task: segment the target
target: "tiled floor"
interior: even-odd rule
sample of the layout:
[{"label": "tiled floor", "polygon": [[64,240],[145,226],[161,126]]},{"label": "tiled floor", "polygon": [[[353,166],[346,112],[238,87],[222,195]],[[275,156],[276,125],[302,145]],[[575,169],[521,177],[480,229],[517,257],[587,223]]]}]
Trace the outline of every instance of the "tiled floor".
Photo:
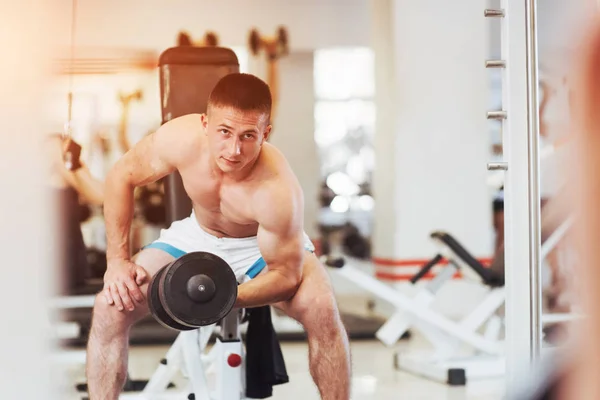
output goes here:
[{"label": "tiled floor", "polygon": [[[353,358],[353,399],[375,399],[454,400],[487,400],[502,399],[503,379],[470,383],[465,387],[450,387],[395,370],[393,366],[393,349],[386,348],[378,341],[352,341],[351,346]],[[308,371],[307,347],[305,343],[296,342],[287,343],[282,346],[291,383],[275,387],[273,399],[305,400],[320,399]],[[148,347],[135,347],[131,349],[130,362],[130,372],[133,379],[146,379],[151,375],[160,359],[164,357],[167,347],[163,346],[152,346]],[[68,391],[63,398],[67,400],[81,399],[72,388],[75,382],[82,382],[84,378],[84,370],[82,366],[73,365],[61,376]],[[418,337],[398,344],[398,348],[412,348],[420,346]],[[181,388],[185,383],[184,378],[179,378],[174,382]]]}]

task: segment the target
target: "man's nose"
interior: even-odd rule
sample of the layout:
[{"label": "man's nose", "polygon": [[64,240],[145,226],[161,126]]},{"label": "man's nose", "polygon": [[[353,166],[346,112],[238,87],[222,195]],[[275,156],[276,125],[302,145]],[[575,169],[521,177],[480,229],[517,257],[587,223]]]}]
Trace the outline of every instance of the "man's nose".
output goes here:
[{"label": "man's nose", "polygon": [[234,138],[232,141],[231,148],[230,150],[232,155],[240,155],[241,153],[241,143],[239,139],[238,138]]}]

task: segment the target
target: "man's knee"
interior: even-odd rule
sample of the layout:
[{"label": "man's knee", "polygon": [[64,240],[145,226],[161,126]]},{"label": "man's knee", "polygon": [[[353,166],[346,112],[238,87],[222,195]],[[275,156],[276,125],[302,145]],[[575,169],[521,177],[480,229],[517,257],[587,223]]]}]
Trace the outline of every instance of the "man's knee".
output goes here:
[{"label": "man's knee", "polygon": [[141,305],[137,304],[137,308],[133,312],[125,311],[118,311],[115,305],[109,305],[103,293],[96,294],[93,308],[92,321],[94,328],[94,333],[110,337],[124,333],[128,331],[130,327],[146,313],[145,305]]},{"label": "man's knee", "polygon": [[334,294],[330,292],[323,292],[310,299],[298,304],[294,311],[297,320],[304,326],[307,331],[318,331],[327,334],[335,334],[342,328],[341,320]]}]

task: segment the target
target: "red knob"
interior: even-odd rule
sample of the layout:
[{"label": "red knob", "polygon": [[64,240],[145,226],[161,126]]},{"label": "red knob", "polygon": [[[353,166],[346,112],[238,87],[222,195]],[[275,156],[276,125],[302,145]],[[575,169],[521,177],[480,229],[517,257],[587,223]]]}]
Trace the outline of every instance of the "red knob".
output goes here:
[{"label": "red knob", "polygon": [[242,361],[242,359],[240,355],[233,353],[229,355],[227,359],[227,362],[230,367],[235,368],[241,365]]}]

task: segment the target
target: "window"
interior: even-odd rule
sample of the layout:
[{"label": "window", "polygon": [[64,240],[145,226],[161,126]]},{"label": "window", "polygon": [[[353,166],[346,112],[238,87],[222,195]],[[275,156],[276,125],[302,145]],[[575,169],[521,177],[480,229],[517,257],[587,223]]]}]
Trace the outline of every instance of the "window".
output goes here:
[{"label": "window", "polygon": [[371,49],[365,48],[337,48],[316,50],[314,68],[315,90],[315,138],[320,156],[322,178],[326,181],[331,174],[344,175],[349,178],[342,181],[359,186],[369,186],[374,165],[374,157],[373,140],[375,125],[376,110],[374,100],[375,87],[374,76],[374,57]]},{"label": "window", "polygon": [[371,185],[375,154],[373,144],[375,126],[376,108],[374,98],[375,91],[374,58],[372,50],[368,48],[333,48],[317,50],[315,54],[314,66],[315,104],[314,112],[315,122],[315,140],[319,154],[322,181],[320,225],[325,228],[322,232],[322,240],[323,252],[331,246],[329,234],[331,228],[341,228],[344,232],[343,251],[355,257],[368,258],[371,251],[366,239],[371,233],[372,211],[374,204],[371,194]]}]

